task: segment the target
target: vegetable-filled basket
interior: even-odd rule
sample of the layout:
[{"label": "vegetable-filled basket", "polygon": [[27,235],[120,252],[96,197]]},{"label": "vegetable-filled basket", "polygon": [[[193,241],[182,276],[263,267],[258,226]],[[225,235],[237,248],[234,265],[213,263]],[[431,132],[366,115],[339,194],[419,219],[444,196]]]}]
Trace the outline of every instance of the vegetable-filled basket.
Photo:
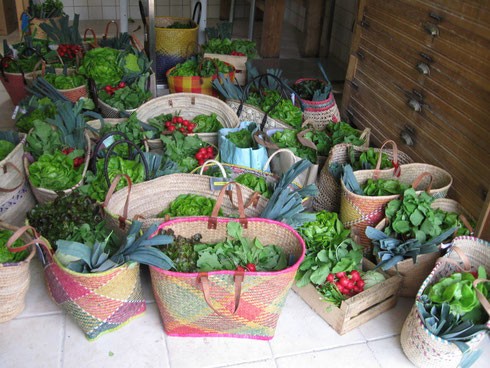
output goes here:
[{"label": "vegetable-filled basket", "polygon": [[[107,217],[108,224],[111,228],[124,230],[131,220],[137,220],[143,223],[143,230],[154,224],[169,220],[162,217],[156,216],[168,208],[170,203],[175,200],[181,195],[189,194],[202,196],[216,201],[218,197],[220,188],[216,189],[211,186],[211,178],[207,176],[194,174],[169,174],[138,184],[131,184],[124,188],[114,193],[114,189],[119,179],[114,180],[107,194],[103,207]],[[258,217],[268,203],[267,199],[251,189],[242,186],[243,198],[249,204],[244,213],[249,217]],[[237,201],[236,195],[230,190],[227,197],[223,200],[221,208],[225,216],[234,214]]]},{"label": "vegetable-filled basket", "polygon": [[[239,205],[240,219],[216,218],[221,202],[219,198],[212,217],[204,218],[191,217],[175,219],[160,225],[159,230],[171,229],[175,234],[189,238],[197,234],[202,234],[202,243],[215,243],[223,241],[227,238],[227,223],[238,222],[242,225],[243,236],[247,238],[257,238],[265,246],[273,244],[285,251],[288,262],[287,268],[273,272],[245,272],[241,270],[233,270],[186,273],[162,270],[154,267],[150,267],[153,291],[162,319],[165,332],[172,336],[190,336],[197,337],[204,336],[235,337],[268,340],[274,336],[276,326],[288,292],[292,285],[298,267],[304,257],[305,249],[304,242],[297,232],[286,224],[261,218],[246,218],[243,211],[243,202]],[[219,196],[223,197],[224,191]]]},{"label": "vegetable-filled basket", "polygon": [[127,262],[117,267],[102,272],[86,273],[76,272],[69,269],[62,264],[57,257],[50,243],[44,238],[39,236],[34,228],[29,226],[24,229],[31,231],[36,235],[35,241],[39,248],[44,270],[44,275],[48,291],[53,301],[65,311],[79,326],[89,340],[95,339],[101,334],[112,331],[122,326],[146,310],[145,300],[142,293],[138,262]]},{"label": "vegetable-filled basket", "polygon": [[[341,191],[340,218],[345,227],[350,228],[359,235],[367,256],[372,253],[371,243],[364,233],[367,226],[375,226],[381,221],[384,216],[384,210],[388,202],[401,196],[396,194],[377,196],[370,196],[357,194],[347,188],[343,180],[341,180]],[[401,183],[410,185],[417,190],[419,185],[427,182],[426,178],[429,178],[429,184],[424,186],[426,192],[432,196],[445,195],[452,183],[452,179],[451,175],[441,168],[427,164],[406,164],[398,167],[384,170],[364,170],[354,171],[353,175],[361,187],[369,179],[395,179]],[[379,159],[377,167],[379,168]]]},{"label": "vegetable-filled basket", "polygon": [[[326,163],[319,174],[317,183],[319,190],[319,195],[314,198],[313,203],[314,210],[325,210],[333,212],[339,212],[340,208],[341,188],[340,179],[333,172],[336,167],[349,163],[350,152],[354,152],[355,157],[358,158],[361,154],[369,149],[370,133],[370,128],[366,128],[361,134],[361,138],[364,138],[365,142],[364,146],[354,146],[349,143],[342,143],[334,145],[331,149]],[[408,155],[398,150],[395,141],[385,141],[382,148],[371,148],[378,154],[384,153],[392,162],[394,166],[404,164],[412,163],[413,161]],[[393,149],[385,149],[383,146],[388,143],[392,143]]]},{"label": "vegetable-filled basket", "polygon": [[[22,226],[25,222],[26,213],[35,205],[35,199],[32,194],[29,184],[26,178],[23,164],[24,146],[27,137],[24,133],[20,133],[16,137],[16,133],[11,135],[12,145],[16,145],[5,158],[0,161],[0,220],[15,226]],[[8,145],[5,142],[1,144]],[[2,135],[0,132],[0,140]]]},{"label": "vegetable-filled basket", "polygon": [[[455,238],[447,254],[438,260],[435,267],[423,283],[418,292],[415,303],[403,325],[401,333],[401,345],[405,354],[412,363],[418,367],[444,368],[470,366],[479,356],[478,346],[482,342],[490,327],[488,313],[490,313],[490,304],[480,291],[475,293],[484,310],[487,329],[476,333],[468,339],[464,339],[449,341],[453,336],[445,338],[438,337],[425,326],[417,307],[427,288],[436,283],[443,278],[450,276],[456,272],[476,272],[478,266],[483,266],[488,276],[490,272],[490,243],[477,238],[464,236]],[[487,281],[478,279],[472,282],[474,286],[476,281]],[[457,335],[455,326],[453,335]]]},{"label": "vegetable-filled basket", "polygon": [[[58,195],[56,191],[49,189],[35,186],[32,181],[31,175],[30,168],[34,161],[32,155],[24,155],[24,168],[30,184],[31,189],[38,203],[43,203],[54,200]],[[89,163],[91,156],[91,144],[89,136],[86,133],[85,136],[86,143],[83,164],[80,181],[70,188],[62,190],[66,195],[71,192],[83,184],[88,168]],[[46,172],[46,176],[50,173]],[[41,177],[44,174],[40,173]],[[68,168],[65,169],[69,170]]]},{"label": "vegetable-filled basket", "polygon": [[[436,260],[441,256],[441,249],[437,251],[418,255],[415,264],[411,257],[397,263],[396,266],[391,268],[386,271],[389,275],[396,274],[401,275],[403,279],[400,287],[399,296],[408,297],[415,297],[422,283],[430,273],[434,267]],[[430,206],[434,209],[439,209],[449,213],[456,213],[469,231],[472,232],[472,228],[469,222],[471,218],[464,208],[461,207],[459,203],[451,199],[445,198],[433,200]],[[384,218],[375,228],[383,232],[388,223],[388,219]],[[380,261],[378,256],[374,254],[377,260]],[[439,249],[439,244],[435,244],[437,245]],[[454,235],[449,238],[450,240]]]},{"label": "vegetable-filled basket", "polygon": [[304,110],[303,114],[305,119],[312,120],[315,129],[319,130],[323,130],[328,123],[332,122],[337,123],[341,121],[339,110],[333,93],[331,90],[331,83],[310,78],[297,79],[292,88],[294,89],[297,86],[303,83],[311,83],[316,81],[328,90],[329,87],[330,92],[325,99],[317,100],[311,100],[300,98],[304,106]]},{"label": "vegetable-filled basket", "polygon": [[27,95],[27,91],[26,87],[27,85],[26,78],[30,75],[30,71],[26,73],[22,71],[17,73],[11,72],[7,72],[4,67],[7,63],[20,63],[16,60],[10,57],[6,56],[0,60],[0,79],[2,83],[10,98],[13,105],[18,105],[22,99],[24,99]]},{"label": "vegetable-filled basket", "polygon": [[15,248],[15,254],[20,254],[17,252],[26,252],[22,256],[22,260],[18,262],[0,263],[0,323],[5,322],[14,318],[24,310],[25,304],[25,297],[30,285],[30,273],[29,268],[30,262],[36,253],[36,249],[33,245],[32,238],[26,234],[23,234],[19,241],[23,243],[21,246],[11,247],[15,242],[14,234],[23,230],[6,223],[0,221],[0,230],[5,230],[13,233],[6,245],[8,253]]},{"label": "vegetable-filled basket", "polygon": [[[211,96],[195,93],[179,93],[158,97],[151,100],[140,106],[136,111],[136,115],[139,120],[145,123],[150,119],[163,114],[174,114],[180,112],[180,116],[185,119],[191,120],[196,116],[202,114],[208,115],[215,114],[218,121],[226,128],[234,128],[238,126],[239,120],[234,111],[225,103],[219,99]],[[218,145],[218,136],[216,131],[211,133],[197,133],[201,139],[214,145]],[[148,143],[151,151],[155,151],[162,150],[163,146],[161,139],[150,139]]]}]

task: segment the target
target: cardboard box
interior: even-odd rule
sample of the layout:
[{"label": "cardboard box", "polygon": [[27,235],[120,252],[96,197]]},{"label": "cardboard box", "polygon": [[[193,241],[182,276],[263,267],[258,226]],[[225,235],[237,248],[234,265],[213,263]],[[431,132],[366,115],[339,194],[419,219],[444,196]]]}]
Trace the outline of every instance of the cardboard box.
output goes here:
[{"label": "cardboard box", "polygon": [[0,35],[5,36],[11,33],[17,29],[18,22],[17,17],[15,0],[0,0]]},{"label": "cardboard box", "polygon": [[[390,276],[386,274],[386,280],[342,302],[340,308],[323,300],[321,295],[312,284],[299,288],[293,285],[293,290],[321,317],[334,329],[341,335],[363,324],[382,313],[392,308],[396,305],[402,277],[398,275]],[[368,270],[372,269],[376,266],[367,259],[363,259],[363,270]]]}]

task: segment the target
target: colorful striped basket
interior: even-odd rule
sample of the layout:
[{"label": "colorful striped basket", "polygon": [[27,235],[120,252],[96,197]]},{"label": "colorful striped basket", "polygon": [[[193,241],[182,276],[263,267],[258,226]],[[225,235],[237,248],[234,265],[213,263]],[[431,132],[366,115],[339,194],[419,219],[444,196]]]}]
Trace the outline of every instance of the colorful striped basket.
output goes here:
[{"label": "colorful striped basket", "polygon": [[34,228],[28,227],[36,236],[36,241],[44,268],[44,275],[48,291],[53,301],[67,313],[83,331],[88,340],[93,340],[105,333],[113,331],[123,326],[136,317],[145,312],[146,304],[142,292],[139,264],[133,262],[124,264],[108,271],[97,273],[78,273],[64,267],[57,259],[51,246],[47,240],[39,236]]},{"label": "colorful striped basket", "polygon": [[[150,267],[153,291],[162,319],[165,332],[171,336],[206,337],[233,337],[268,340],[274,336],[276,326],[287,295],[292,285],[297,269],[304,258],[305,248],[304,242],[297,232],[286,224],[266,219],[244,217],[242,201],[240,212],[240,219],[218,218],[213,215],[209,218],[197,217],[181,218],[169,221],[160,225],[159,230],[172,229],[176,235],[190,237],[198,233],[202,235],[202,243],[216,243],[226,239],[226,224],[231,221],[239,221],[243,226],[243,235],[248,238],[257,238],[264,244],[274,244],[285,250],[290,259],[289,266],[282,271],[272,272],[217,271],[196,273],[181,273]],[[213,213],[217,215],[220,204],[219,199]],[[219,195],[223,198],[224,191]]]},{"label": "colorful striped basket", "polygon": [[[421,368],[448,368],[469,366],[468,362],[473,358],[478,356],[478,347],[487,333],[483,331],[466,343],[470,349],[463,353],[457,345],[434,335],[424,326],[417,309],[416,304],[414,304],[402,328],[401,335],[401,345],[405,354],[414,365]],[[455,272],[468,271],[475,271],[479,265],[484,266],[488,275],[490,271],[490,243],[474,237],[463,236],[455,238],[450,249],[446,255],[438,260],[435,267],[422,284],[417,294],[416,300],[419,300],[426,288],[442,278],[450,275]],[[490,308],[487,300],[487,313]],[[490,320],[486,324],[490,329]]]}]

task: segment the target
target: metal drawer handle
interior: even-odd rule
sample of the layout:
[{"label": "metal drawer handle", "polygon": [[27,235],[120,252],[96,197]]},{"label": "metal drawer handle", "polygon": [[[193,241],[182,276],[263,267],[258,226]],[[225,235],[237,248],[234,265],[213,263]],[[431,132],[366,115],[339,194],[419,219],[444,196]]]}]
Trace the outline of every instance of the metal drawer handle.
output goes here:
[{"label": "metal drawer handle", "polygon": [[420,102],[414,99],[411,99],[408,103],[409,106],[416,112],[420,112],[422,110],[422,106]]},{"label": "metal drawer handle", "polygon": [[416,69],[422,74],[425,75],[430,75],[430,66],[425,63],[421,62],[416,65]]},{"label": "metal drawer handle", "polygon": [[425,22],[423,28],[433,37],[439,36],[439,28],[434,24],[429,22]]},{"label": "metal drawer handle", "polygon": [[415,144],[415,137],[412,130],[408,128],[405,129],[400,132],[400,137],[403,142],[408,146],[414,146]]}]

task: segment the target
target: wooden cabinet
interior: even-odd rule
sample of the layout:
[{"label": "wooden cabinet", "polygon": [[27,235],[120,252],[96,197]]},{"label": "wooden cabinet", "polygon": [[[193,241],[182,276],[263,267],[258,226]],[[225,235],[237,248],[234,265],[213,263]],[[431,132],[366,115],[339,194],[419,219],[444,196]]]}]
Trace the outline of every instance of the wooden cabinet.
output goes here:
[{"label": "wooden cabinet", "polygon": [[417,162],[426,162],[443,168],[453,175],[454,182],[448,196],[458,201],[476,220],[480,219],[480,236],[489,238],[487,200],[490,182],[490,2],[474,0],[456,1],[440,0],[360,0],[341,108],[342,117],[360,129],[367,127],[372,128],[372,140],[378,146],[386,139],[394,139],[402,150],[408,154]]}]

